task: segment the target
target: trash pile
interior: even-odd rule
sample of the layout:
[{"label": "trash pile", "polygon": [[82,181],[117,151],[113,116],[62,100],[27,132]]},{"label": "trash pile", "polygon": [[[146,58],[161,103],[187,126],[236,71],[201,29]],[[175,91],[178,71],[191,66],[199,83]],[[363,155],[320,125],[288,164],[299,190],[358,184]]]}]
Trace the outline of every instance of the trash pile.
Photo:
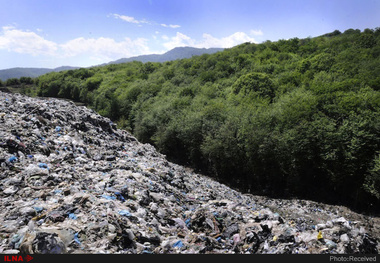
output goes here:
[{"label": "trash pile", "polygon": [[315,202],[298,200],[276,200],[240,193],[224,185],[181,166],[169,162],[149,144],[141,144],[128,132],[117,129],[115,124],[85,107],[78,107],[72,102],[55,99],[36,99],[21,95],[0,92],[0,253],[48,253],[52,254],[67,253],[122,253],[145,254],[176,253],[358,253],[374,254],[379,252],[379,222],[377,218],[359,215],[335,206],[321,205]]}]

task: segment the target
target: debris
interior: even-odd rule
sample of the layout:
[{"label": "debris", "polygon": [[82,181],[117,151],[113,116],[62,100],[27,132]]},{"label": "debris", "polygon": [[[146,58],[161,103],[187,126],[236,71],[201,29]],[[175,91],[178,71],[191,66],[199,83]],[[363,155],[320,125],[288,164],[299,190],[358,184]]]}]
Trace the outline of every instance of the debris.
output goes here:
[{"label": "debris", "polygon": [[224,185],[181,166],[169,162],[149,144],[141,144],[128,132],[120,130],[109,120],[84,107],[78,107],[72,102],[51,98],[45,99],[29,98],[23,95],[0,92],[0,134],[0,253],[7,252],[28,254],[35,253],[115,253],[146,254],[175,253],[303,253],[379,253],[378,219],[341,210],[339,206],[330,206],[310,201],[273,199],[240,193]]},{"label": "debris", "polygon": [[323,238],[322,231],[319,231],[317,237],[318,240],[322,240]]}]

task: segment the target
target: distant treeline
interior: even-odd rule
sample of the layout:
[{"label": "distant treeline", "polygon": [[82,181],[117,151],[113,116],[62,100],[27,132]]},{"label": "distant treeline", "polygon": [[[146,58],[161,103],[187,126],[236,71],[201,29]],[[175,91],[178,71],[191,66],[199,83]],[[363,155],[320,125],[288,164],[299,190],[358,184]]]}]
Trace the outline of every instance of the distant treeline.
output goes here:
[{"label": "distant treeline", "polygon": [[141,141],[153,144],[173,161],[189,165],[245,191],[279,197],[297,197],[345,204],[355,208],[373,212],[380,211],[380,28],[363,30],[349,29],[342,33],[338,31],[314,38],[281,40],[274,42],[268,41],[261,44],[246,43],[219,53],[164,63],[147,63],[135,62],[46,74],[34,79],[35,87],[26,87],[25,92],[32,95],[67,98],[85,103],[100,113],[118,122],[119,126],[128,129]]}]

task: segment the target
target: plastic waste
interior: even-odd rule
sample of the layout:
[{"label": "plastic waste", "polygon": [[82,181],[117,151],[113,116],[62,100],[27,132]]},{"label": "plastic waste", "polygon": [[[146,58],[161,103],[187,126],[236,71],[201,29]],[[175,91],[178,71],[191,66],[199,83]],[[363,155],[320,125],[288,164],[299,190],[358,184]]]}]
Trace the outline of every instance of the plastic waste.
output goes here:
[{"label": "plastic waste", "polygon": [[377,254],[379,253],[378,248],[378,240],[367,234],[365,234],[361,244],[359,247],[359,249],[360,253],[371,254]]},{"label": "plastic waste", "polygon": [[120,210],[118,213],[123,216],[127,216],[128,217],[132,216],[132,215],[129,211],[125,210]]},{"label": "plastic waste", "polygon": [[73,220],[76,220],[77,218],[77,216],[73,213],[69,213],[68,217]]},{"label": "plastic waste", "polygon": [[116,196],[111,196],[103,194],[103,195],[100,196],[108,200],[116,200]]},{"label": "plastic waste", "polygon": [[317,237],[318,240],[322,240],[323,238],[323,236],[322,231],[319,231]]},{"label": "plastic waste", "polygon": [[325,242],[325,246],[326,245],[328,249],[336,249],[337,248],[337,244],[334,242],[330,240],[328,240]]},{"label": "plastic waste", "polygon": [[174,249],[175,247],[179,248],[183,248],[184,246],[183,242],[180,240],[176,242],[173,244]]},{"label": "plastic waste", "polygon": [[45,163],[38,163],[38,166],[39,168],[48,169],[48,165]]},{"label": "plastic waste", "polygon": [[81,245],[81,243],[79,239],[79,233],[78,232],[74,234],[74,240],[77,244]]},{"label": "plastic waste", "polygon": [[39,254],[61,254],[66,253],[66,248],[64,244],[61,240],[56,233],[54,233],[39,232],[36,236],[32,243],[32,249],[34,253]]},{"label": "plastic waste", "polygon": [[113,193],[117,196],[115,197],[122,202],[125,202],[126,201],[123,195],[119,192],[117,192]]},{"label": "plastic waste", "polygon": [[[379,248],[376,218],[360,215],[345,209],[305,200],[284,200],[239,193],[227,186],[179,165],[169,162],[152,145],[139,143],[130,133],[119,129],[108,119],[100,116],[86,107],[78,107],[72,102],[49,98],[41,99],[0,92],[0,253],[7,251],[26,254],[37,253],[128,253],[132,254],[189,253],[215,253],[219,254],[242,253],[368,253],[377,253]],[[13,103],[5,102],[5,97]]]},{"label": "plastic waste", "polygon": [[17,161],[17,157],[13,156],[11,156],[8,160],[9,163],[13,163],[13,162]]}]

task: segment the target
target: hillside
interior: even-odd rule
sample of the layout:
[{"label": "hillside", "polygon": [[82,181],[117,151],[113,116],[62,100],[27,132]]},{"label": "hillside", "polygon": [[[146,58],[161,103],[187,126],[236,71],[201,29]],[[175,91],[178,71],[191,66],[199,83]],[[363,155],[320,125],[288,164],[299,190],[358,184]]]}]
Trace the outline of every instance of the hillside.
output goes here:
[{"label": "hillside", "polygon": [[78,67],[61,66],[63,67],[61,67],[56,68],[52,69],[46,68],[12,68],[8,69],[0,70],[0,80],[5,81],[12,78],[30,77],[34,78],[50,72],[56,72],[73,69],[78,69]]},{"label": "hillside", "polygon": [[224,50],[221,48],[211,48],[207,49],[203,48],[183,47],[177,47],[161,55],[156,54],[136,56],[137,57],[123,58],[103,65],[112,64],[117,64],[130,62],[135,61],[139,61],[144,63],[149,62],[164,62],[193,57],[194,56],[199,56],[203,54],[212,54]]},{"label": "hillside", "polygon": [[168,161],[150,145],[139,143],[130,133],[119,129],[108,119],[85,107],[78,107],[72,102],[50,98],[46,99],[36,99],[20,95],[0,92],[0,253],[41,254],[88,254],[161,254],[165,253],[224,254],[240,253],[249,254],[311,254],[324,253],[341,254],[377,254],[380,248],[378,240],[380,236],[379,218],[359,215],[342,206],[332,206],[304,200],[286,200],[270,199],[241,193],[211,179]]},{"label": "hillside", "polygon": [[47,74],[36,79],[36,87],[25,91],[40,96],[68,98],[85,103],[102,115],[108,117],[133,133],[141,142],[153,144],[172,161],[190,166],[223,182],[246,192],[277,197],[304,198],[338,204],[343,204],[368,213],[380,213],[380,44],[380,29],[362,31],[351,29],[341,32],[337,31],[313,38],[283,40],[258,44],[246,43],[224,51],[165,63],[146,63],[136,62]]}]

